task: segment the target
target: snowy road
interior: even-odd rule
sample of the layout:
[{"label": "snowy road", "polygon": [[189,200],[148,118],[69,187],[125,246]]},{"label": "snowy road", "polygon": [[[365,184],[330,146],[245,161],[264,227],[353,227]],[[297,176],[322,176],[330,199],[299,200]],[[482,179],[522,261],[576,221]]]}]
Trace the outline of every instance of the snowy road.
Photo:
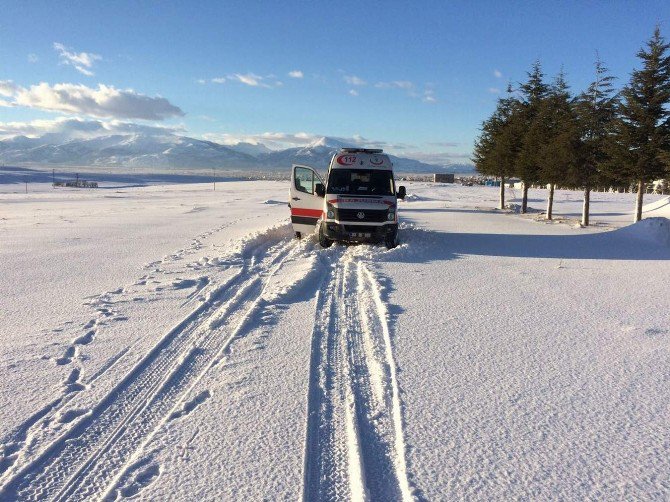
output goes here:
[{"label": "snowy road", "polygon": [[[223,354],[235,337],[242,334],[246,323],[259,307],[265,286],[295,247],[281,237],[245,243],[239,257],[238,269],[227,282],[213,287],[207,299],[165,336],[133,370],[74,427],[45,447],[40,455],[16,473],[10,473],[1,493],[3,497],[30,500],[82,500],[104,497],[123,473],[123,467],[130,463],[136,451],[149,441],[155,432],[179,407],[185,395],[197,385],[202,376]],[[48,417],[61,410],[58,403],[49,412]]]},{"label": "snowy road", "polygon": [[[109,192],[46,192],[31,196],[0,194],[3,209],[3,313],[0,341],[4,349],[0,369],[0,499],[9,500],[228,499],[393,500],[468,498],[668,498],[670,470],[670,398],[665,387],[669,377],[670,254],[662,228],[647,225],[615,231],[628,217],[624,195],[595,194],[596,227],[576,229],[571,219],[578,210],[578,193],[557,192],[557,223],[493,211],[495,190],[414,184],[401,208],[403,242],[395,251],[373,246],[319,248],[314,239],[293,240],[286,218],[283,183],[224,184],[214,193],[197,187],[144,187],[109,198]],[[664,216],[669,205],[657,201],[650,206],[649,216]],[[577,294],[588,286],[588,302]]]},{"label": "snowy road", "polygon": [[[265,294],[276,275],[288,261],[305,259],[314,253],[314,242],[303,245],[286,237],[291,232],[284,225],[243,240],[237,245],[235,255],[219,261],[216,275],[201,277],[208,290],[198,306],[163,337],[135,367],[89,411],[69,413],[76,425],[50,440],[48,423],[63,414],[63,408],[78,410],[75,393],[86,388],[73,376],[64,396],[51,404],[44,414],[22,426],[23,437],[41,435],[36,456],[6,470],[2,477],[2,498],[26,500],[87,500],[109,497],[143,448],[169,419],[188,407],[187,397],[211,367],[218,365],[235,339],[245,336],[249,320],[272,305]],[[380,295],[380,286],[362,258],[356,256],[356,250],[337,247],[291,278],[294,284],[303,280],[316,268],[328,270],[316,291],[305,447],[303,499],[308,500],[358,499],[365,500],[408,500],[412,498],[406,471],[400,396],[385,304]],[[60,363],[68,364],[77,354],[67,350]],[[12,455],[21,454],[25,442],[14,442]],[[116,302],[123,302],[128,293],[118,288]],[[217,284],[217,275],[228,277]]]},{"label": "snowy road", "polygon": [[307,500],[334,500],[338,499],[375,500],[411,500],[411,492],[407,478],[400,398],[386,309],[380,295],[379,285],[365,263],[350,256],[352,252],[336,250],[328,277],[317,295],[311,362],[307,438],[306,442],[303,498]]}]

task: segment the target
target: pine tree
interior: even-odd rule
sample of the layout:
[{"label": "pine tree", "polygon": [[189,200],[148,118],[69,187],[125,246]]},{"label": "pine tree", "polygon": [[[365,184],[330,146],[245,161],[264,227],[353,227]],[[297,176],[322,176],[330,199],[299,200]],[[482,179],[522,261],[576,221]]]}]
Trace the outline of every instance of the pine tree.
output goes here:
[{"label": "pine tree", "polygon": [[608,157],[608,141],[613,129],[616,116],[617,98],[613,88],[614,77],[608,74],[608,70],[597,55],[595,66],[595,79],[585,92],[581,93],[577,100],[575,108],[579,122],[583,145],[583,161],[580,168],[572,178],[574,185],[583,187],[584,191],[582,217],[581,222],[582,226],[588,226],[590,217],[590,193],[592,188],[607,181],[606,172]]},{"label": "pine tree", "polygon": [[513,90],[509,84],[506,97],[499,99],[496,109],[491,117],[483,123],[481,133],[475,144],[473,160],[477,169],[481,174],[495,176],[500,178],[500,197],[499,204],[500,210],[505,208],[505,180],[514,173],[516,160],[520,147],[521,136],[519,129],[519,102],[513,95]]},{"label": "pine tree", "polygon": [[637,54],[642,63],[642,69],[632,71],[630,83],[621,91],[622,101],[619,107],[620,120],[617,121],[612,151],[615,162],[624,177],[636,183],[637,187],[636,209],[634,221],[640,221],[642,214],[643,196],[647,182],[661,178],[668,172],[667,155],[670,150],[670,111],[668,107],[670,100],[670,56],[667,51],[670,47],[661,35],[657,26],[653,36]]},{"label": "pine tree", "polygon": [[540,166],[539,151],[546,139],[546,131],[542,123],[536,120],[540,108],[548,93],[548,86],[543,82],[544,77],[540,62],[536,61],[528,74],[528,80],[520,88],[523,97],[521,111],[522,121],[524,129],[522,144],[516,166],[515,173],[523,182],[523,195],[521,212],[526,214],[527,210],[528,189],[530,185],[539,181]]},{"label": "pine tree", "polygon": [[570,173],[574,173],[577,169],[581,152],[581,140],[568,86],[562,70],[556,78],[541,106],[535,120],[537,129],[541,131],[544,142],[539,148],[538,152],[539,166],[539,180],[549,185],[549,191],[547,204],[546,219],[551,220],[553,216],[553,202],[555,185],[561,183],[565,185],[569,184]]}]

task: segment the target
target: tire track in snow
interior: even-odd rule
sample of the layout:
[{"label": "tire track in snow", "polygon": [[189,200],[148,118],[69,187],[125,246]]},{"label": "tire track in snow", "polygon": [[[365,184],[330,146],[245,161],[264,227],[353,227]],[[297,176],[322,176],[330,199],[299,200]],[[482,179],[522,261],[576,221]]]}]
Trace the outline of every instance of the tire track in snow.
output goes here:
[{"label": "tire track in snow", "polygon": [[[49,423],[62,422],[61,415],[71,401],[77,401],[77,392],[87,389],[101,376],[115,365],[137,342],[124,348],[105,363],[94,375],[87,377],[83,376],[80,347],[86,346],[95,341],[99,328],[115,321],[127,320],[126,316],[120,316],[115,308],[117,295],[127,294],[128,285],[96,295],[85,297],[84,305],[95,309],[96,315],[87,322],[82,324],[83,335],[75,336],[60,357],[43,357],[59,366],[75,364],[68,377],[63,382],[62,394],[33,414],[21,424],[0,440],[0,489],[11,474],[10,470],[18,463],[31,455],[30,450],[42,443],[47,445],[54,436],[63,432],[51,430]],[[143,266],[143,270],[159,264],[169,262],[171,256],[180,256],[190,255],[204,248],[202,241],[235,224],[259,217],[255,216],[233,220],[202,233],[192,239],[190,249],[183,248],[159,260]],[[211,281],[211,277],[198,277],[195,289],[181,306],[186,306],[205,293]],[[148,281],[156,277],[152,275],[144,275],[131,286],[147,286]],[[66,325],[74,323],[70,321],[51,331],[56,332],[64,331]],[[203,268],[188,263],[185,268]],[[73,374],[79,378],[72,381]]]},{"label": "tire track in snow", "polygon": [[299,249],[271,231],[248,242],[242,252],[241,271],[211,294],[210,298],[168,333],[126,377],[92,410],[91,414],[49,445],[32,461],[12,473],[0,490],[0,499],[43,500],[79,500],[104,497],[122,475],[125,467],[137,460],[136,456],[161,426],[168,419],[211,366],[228,348],[233,340],[242,334],[248,320],[261,304],[264,287],[285,260]]},{"label": "tire track in snow", "polygon": [[318,293],[311,353],[307,429],[304,458],[303,500],[413,500],[413,492],[408,481],[400,399],[386,310],[377,281],[366,264],[345,251],[334,250],[331,273]]}]

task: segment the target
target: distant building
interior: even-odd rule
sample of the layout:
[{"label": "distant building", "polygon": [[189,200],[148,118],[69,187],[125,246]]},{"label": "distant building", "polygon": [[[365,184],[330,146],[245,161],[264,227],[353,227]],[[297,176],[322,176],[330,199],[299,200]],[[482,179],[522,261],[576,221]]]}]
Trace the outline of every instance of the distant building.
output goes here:
[{"label": "distant building", "polygon": [[453,173],[435,173],[433,176],[433,182],[440,183],[454,183],[455,179],[455,177]]}]

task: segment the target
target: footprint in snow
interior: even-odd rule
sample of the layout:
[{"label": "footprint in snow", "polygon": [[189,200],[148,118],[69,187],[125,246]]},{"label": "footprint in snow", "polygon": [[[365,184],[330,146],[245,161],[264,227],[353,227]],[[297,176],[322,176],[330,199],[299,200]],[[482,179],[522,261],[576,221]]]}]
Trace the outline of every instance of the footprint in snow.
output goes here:
[{"label": "footprint in snow", "polygon": [[62,412],[58,418],[58,422],[63,423],[69,423],[79,417],[88,413],[90,411],[87,409],[77,409],[75,408]]},{"label": "footprint in snow", "polygon": [[73,358],[75,358],[78,354],[78,348],[75,346],[69,346],[66,350],[62,357],[55,359],[56,364],[60,366],[65,365],[71,363]]},{"label": "footprint in snow", "polygon": [[172,287],[175,289],[185,289],[194,287],[198,285],[198,281],[197,280],[189,279],[177,279],[172,282]]},{"label": "footprint in snow", "polygon": [[116,496],[106,500],[116,500],[119,498],[134,498],[141,491],[157,480],[161,472],[160,465],[153,462],[153,458],[149,457],[141,460],[130,466],[120,481],[120,486],[116,491]]},{"label": "footprint in snow", "polygon": [[182,405],[181,409],[176,411],[170,416],[170,420],[178,419],[189,414],[208,399],[211,397],[211,392],[208,390],[204,390],[197,395],[193,398]]},{"label": "footprint in snow", "polygon": [[81,374],[81,370],[78,368],[74,368],[68,377],[64,382],[66,393],[77,392],[85,389],[85,385],[84,385],[79,381]]},{"label": "footprint in snow", "polygon": [[73,342],[73,344],[78,345],[86,345],[90,344],[93,340],[96,333],[96,331],[94,330],[90,330],[85,334],[81,336],[76,338]]},{"label": "footprint in snow", "polygon": [[645,330],[645,335],[649,337],[655,337],[667,334],[670,332],[668,329],[654,328],[649,328]]}]

